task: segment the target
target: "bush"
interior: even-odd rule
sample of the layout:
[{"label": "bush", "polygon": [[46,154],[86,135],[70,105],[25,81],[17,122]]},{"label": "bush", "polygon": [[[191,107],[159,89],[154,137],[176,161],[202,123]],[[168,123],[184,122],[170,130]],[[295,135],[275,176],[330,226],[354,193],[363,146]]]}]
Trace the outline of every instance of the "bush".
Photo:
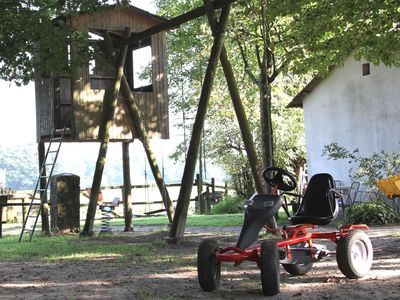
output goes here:
[{"label": "bush", "polygon": [[394,223],[399,220],[398,216],[394,210],[386,205],[381,201],[378,200],[373,202],[356,204],[346,209],[346,221],[351,224],[356,224],[379,225],[384,225]]},{"label": "bush", "polygon": [[244,201],[243,198],[236,196],[225,196],[220,202],[214,205],[213,206],[211,210],[211,214],[233,214],[242,212],[243,206]]}]

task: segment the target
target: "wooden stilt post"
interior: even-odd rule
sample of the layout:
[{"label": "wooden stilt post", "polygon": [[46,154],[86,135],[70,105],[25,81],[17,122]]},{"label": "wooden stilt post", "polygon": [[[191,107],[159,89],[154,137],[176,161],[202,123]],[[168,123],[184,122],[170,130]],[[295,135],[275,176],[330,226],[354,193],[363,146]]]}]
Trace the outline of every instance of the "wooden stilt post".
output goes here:
[{"label": "wooden stilt post", "polygon": [[[41,212],[42,228],[42,233],[46,235],[50,235],[49,214],[49,206],[47,202],[47,194],[43,195],[44,191],[40,191],[40,198],[44,200],[43,201]],[[41,170],[45,157],[45,145],[44,141],[40,141],[38,144],[38,156],[39,170]],[[40,189],[44,190],[46,186],[46,178],[42,177],[40,180]],[[46,170],[44,167],[42,170],[41,176],[46,176]]]},{"label": "wooden stilt post", "polygon": [[[104,100],[110,103],[103,107],[109,107],[110,109],[102,112],[103,116],[102,123],[100,126],[100,130],[99,135],[101,139],[100,147],[95,169],[93,180],[85,225],[81,233],[81,236],[93,235],[93,225],[96,212],[98,198],[100,190],[102,177],[105,164],[109,140],[109,128],[112,126],[114,114],[119,94],[127,50],[128,46],[125,46],[120,49],[115,69],[115,75],[114,79],[113,92],[109,94],[106,92]],[[125,36],[130,36],[130,29],[127,28],[125,31]]]},{"label": "wooden stilt post", "polygon": [[133,231],[132,220],[132,206],[131,187],[130,168],[129,147],[130,141],[126,141],[122,143],[122,150],[123,172],[123,204],[124,210],[125,226],[124,231],[129,232]]},{"label": "wooden stilt post", "polygon": [[[245,149],[249,161],[257,192],[262,193],[267,193],[266,186],[263,180],[251,132],[248,123],[243,104],[242,103],[233,69],[229,60],[225,46],[223,45],[220,56],[220,60],[226,79],[229,91],[239,125],[240,128]],[[214,35],[216,34],[217,24],[214,14],[211,1],[209,0],[204,0],[204,5],[206,9],[206,13]],[[268,225],[273,228],[277,227],[276,221],[273,217],[269,222]]]},{"label": "wooden stilt post", "polygon": [[185,165],[180,192],[178,198],[177,206],[170,232],[170,241],[174,243],[178,242],[183,237],[187,218],[187,214],[190,201],[190,196],[192,189],[197,157],[198,156],[200,141],[208,106],[210,95],[214,80],[216,69],[223,44],[225,32],[229,17],[230,9],[229,5],[222,8],[219,25],[214,40],[204,80],[197,111],[195,122],[193,126],[192,136],[190,142]]},{"label": "wooden stilt post", "polygon": [[[150,146],[150,142],[138,108],[132,94],[127,80],[125,76],[122,76],[121,87],[123,98],[123,102],[127,112],[127,116],[130,118],[132,126],[131,131],[136,133],[144,148],[153,175],[160,192],[169,221],[171,224],[174,213],[172,202],[170,199],[168,191],[165,185],[164,180],[159,168],[154,154]],[[107,33],[104,37],[105,43],[106,56],[109,61],[113,61],[113,45],[111,39]]]},{"label": "wooden stilt post", "polygon": [[169,221],[171,224],[174,213],[173,205],[171,200],[162,175],[159,168],[154,154],[150,146],[150,142],[145,128],[140,116],[139,110],[132,95],[130,88],[125,76],[124,76],[122,80],[122,92],[124,96],[124,102],[129,116],[132,122],[133,126],[132,130],[136,133],[143,145],[153,175],[162,197]]}]

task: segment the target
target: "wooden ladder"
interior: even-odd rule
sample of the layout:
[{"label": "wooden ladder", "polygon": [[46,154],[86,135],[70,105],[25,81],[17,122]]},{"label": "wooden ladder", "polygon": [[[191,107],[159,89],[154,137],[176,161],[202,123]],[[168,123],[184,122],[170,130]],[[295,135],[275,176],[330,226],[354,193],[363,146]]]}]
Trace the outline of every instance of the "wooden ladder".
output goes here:
[{"label": "wooden ladder", "polygon": [[[22,241],[24,235],[29,235],[29,241],[31,241],[40,215],[42,210],[43,205],[47,202],[47,193],[49,185],[54,169],[55,164],[65,135],[68,131],[69,133],[69,128],[65,127],[61,129],[54,129],[50,138],[48,146],[43,163],[42,163],[37,181],[31,200],[26,216],[24,220],[22,229],[19,238],[18,242]],[[46,181],[44,188],[40,184],[42,180]],[[35,198],[37,193],[40,193],[40,200]],[[40,206],[36,211],[32,208],[35,206]]]}]

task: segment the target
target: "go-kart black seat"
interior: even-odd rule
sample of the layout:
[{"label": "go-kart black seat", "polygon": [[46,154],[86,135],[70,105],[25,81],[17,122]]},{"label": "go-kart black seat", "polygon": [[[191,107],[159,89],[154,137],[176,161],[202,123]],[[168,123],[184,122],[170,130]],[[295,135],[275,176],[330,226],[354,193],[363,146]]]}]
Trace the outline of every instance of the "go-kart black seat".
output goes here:
[{"label": "go-kart black seat", "polygon": [[291,223],[295,225],[298,224],[304,224],[325,225],[329,223],[337,217],[339,209],[334,189],[334,180],[330,174],[322,173],[313,175],[309,182],[303,198],[297,211],[290,219]]}]

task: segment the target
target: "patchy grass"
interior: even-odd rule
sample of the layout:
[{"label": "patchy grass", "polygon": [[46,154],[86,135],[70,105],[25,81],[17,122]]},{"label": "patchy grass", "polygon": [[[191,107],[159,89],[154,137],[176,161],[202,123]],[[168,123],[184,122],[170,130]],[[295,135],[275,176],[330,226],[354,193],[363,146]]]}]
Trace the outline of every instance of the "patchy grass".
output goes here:
[{"label": "patchy grass", "polygon": [[[138,244],[129,242],[117,243],[103,242],[97,238],[87,239],[89,238],[81,238],[76,235],[71,235],[67,236],[54,236],[50,237],[42,236],[35,236],[31,243],[26,241],[19,243],[17,236],[6,236],[0,240],[0,253],[1,251],[0,261],[42,261],[53,262],[62,260],[65,261],[74,261],[100,259],[105,257],[120,260],[124,260],[128,257],[154,252],[155,246],[151,242]],[[110,240],[117,238],[119,236],[110,236]]]}]

